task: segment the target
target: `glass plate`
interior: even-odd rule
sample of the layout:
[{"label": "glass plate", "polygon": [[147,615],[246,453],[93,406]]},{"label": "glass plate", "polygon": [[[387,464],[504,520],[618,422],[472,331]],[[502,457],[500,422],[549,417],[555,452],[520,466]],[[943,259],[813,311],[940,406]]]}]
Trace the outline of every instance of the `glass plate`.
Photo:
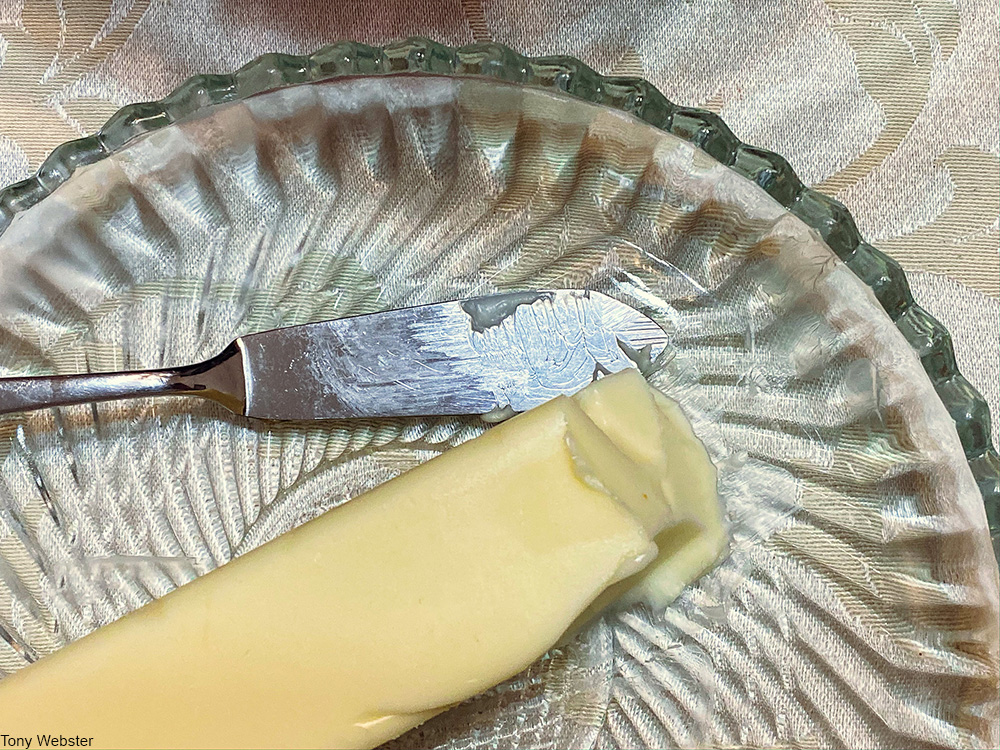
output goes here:
[{"label": "glass plate", "polygon": [[[164,100],[123,109],[99,135],[60,147],[33,178],[0,194],[0,375],[167,366],[208,357],[237,335],[278,326],[496,291],[544,287],[589,287],[622,299],[650,314],[670,333],[673,358],[653,382],[682,404],[717,463],[733,542],[730,557],[661,613],[639,606],[602,621],[516,678],[397,740],[397,747],[996,746],[998,717],[997,576],[981,497],[995,508],[997,475],[985,404],[956,371],[947,332],[912,301],[899,266],[863,242],[841,205],[803,187],[780,157],[740,144],[713,114],[674,107],[642,80],[602,78],[569,57],[528,60],[494,44],[453,50],[422,39],[380,49],[341,43],[307,58],[269,55],[230,76],[198,76]],[[57,409],[0,418],[0,670],[11,671],[483,430],[477,419],[388,420],[319,424],[256,424],[213,407],[161,400]]]}]

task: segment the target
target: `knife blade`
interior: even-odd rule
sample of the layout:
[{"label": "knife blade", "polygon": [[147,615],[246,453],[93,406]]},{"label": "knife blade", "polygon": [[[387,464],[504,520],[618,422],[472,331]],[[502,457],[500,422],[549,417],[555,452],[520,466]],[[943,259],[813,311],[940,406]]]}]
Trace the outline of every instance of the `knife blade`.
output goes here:
[{"label": "knife blade", "polygon": [[417,306],[242,335],[216,357],[196,365],[147,371],[0,379],[0,414],[64,405],[148,396],[192,395],[216,401],[237,413],[261,419],[302,420],[372,417],[480,414],[494,420],[529,409],[558,395],[574,393],[598,377],[629,367],[650,368],[663,354],[669,337],[656,323],[632,307],[597,292],[562,290],[521,292]]}]

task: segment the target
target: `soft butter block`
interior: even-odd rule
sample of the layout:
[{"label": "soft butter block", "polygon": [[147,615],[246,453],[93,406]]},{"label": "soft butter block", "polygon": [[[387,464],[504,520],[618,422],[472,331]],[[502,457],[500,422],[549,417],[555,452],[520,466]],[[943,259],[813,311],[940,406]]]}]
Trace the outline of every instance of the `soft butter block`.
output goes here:
[{"label": "soft butter block", "polygon": [[[10,735],[58,734],[93,738],[92,747],[372,747],[522,670],[559,640],[609,590],[632,596],[665,581],[671,595],[718,556],[722,539],[711,464],[675,406],[654,394],[636,372],[606,377],[573,399],[562,397],[512,419],[66,647],[0,682],[0,730]],[[687,528],[664,553],[678,553],[682,562],[672,565],[653,541]],[[706,507],[684,510],[688,495]]]}]

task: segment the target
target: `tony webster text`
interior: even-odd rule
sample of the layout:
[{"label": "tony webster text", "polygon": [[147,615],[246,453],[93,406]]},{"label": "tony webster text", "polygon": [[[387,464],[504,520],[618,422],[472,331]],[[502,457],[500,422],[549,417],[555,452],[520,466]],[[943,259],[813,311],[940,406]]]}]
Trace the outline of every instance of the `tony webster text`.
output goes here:
[{"label": "tony webster text", "polygon": [[93,747],[93,737],[88,737],[40,734],[31,736],[18,736],[6,734],[0,734],[0,747],[7,748],[23,748],[27,750],[31,748]]}]

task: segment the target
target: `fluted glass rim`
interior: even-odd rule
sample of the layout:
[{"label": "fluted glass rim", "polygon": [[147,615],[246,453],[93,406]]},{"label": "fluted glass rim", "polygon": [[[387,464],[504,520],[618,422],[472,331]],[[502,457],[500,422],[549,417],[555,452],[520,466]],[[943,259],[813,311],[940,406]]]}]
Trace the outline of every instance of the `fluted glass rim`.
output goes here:
[{"label": "fluted glass rim", "polygon": [[413,37],[378,47],[346,40],[325,46],[309,55],[269,53],[256,58],[233,73],[198,75],[189,78],[161,100],[131,104],[119,109],[97,133],[57,146],[32,176],[0,190],[0,236],[18,213],[36,205],[72,176],[77,168],[102,160],[142,135],[202,113],[205,109],[285,87],[352,76],[415,74],[486,77],[562,93],[622,111],[689,142],[754,183],[818,233],[829,247],[873,292],[878,301],[918,355],[936,391],[955,423],[967,459],[983,497],[994,551],[1000,560],[1000,456],[991,439],[991,412],[982,396],[959,371],[948,329],[915,302],[900,264],[863,240],[849,211],[842,203],[804,185],[784,158],[770,151],[741,142],[715,112],[672,104],[649,82],[639,77],[603,76],[572,56],[526,57],[499,43],[477,43],[454,48],[423,37]]}]

